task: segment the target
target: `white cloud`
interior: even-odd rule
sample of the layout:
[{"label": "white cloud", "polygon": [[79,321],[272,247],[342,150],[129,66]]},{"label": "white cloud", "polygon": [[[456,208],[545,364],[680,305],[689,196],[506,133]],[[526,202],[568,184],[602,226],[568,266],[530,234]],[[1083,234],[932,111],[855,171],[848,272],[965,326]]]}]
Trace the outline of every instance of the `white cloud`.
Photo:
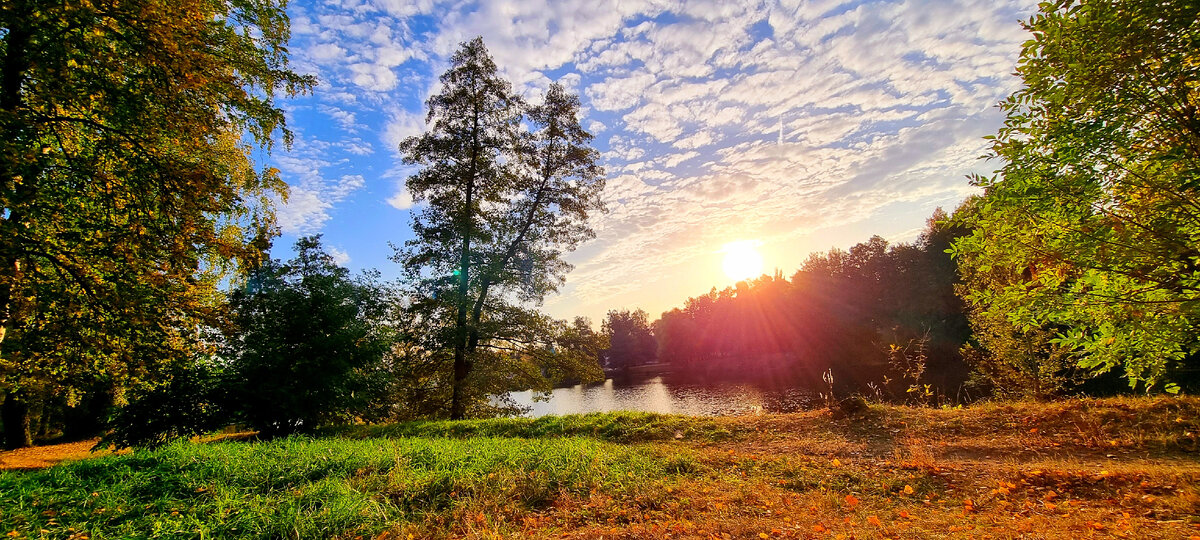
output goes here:
[{"label": "white cloud", "polygon": [[287,153],[276,155],[272,159],[281,172],[282,179],[289,183],[289,191],[286,201],[277,201],[276,217],[282,231],[289,234],[312,234],[320,231],[331,217],[330,212],[335,205],[346,199],[365,185],[365,178],[358,174],[347,174],[334,179],[327,178],[321,170],[334,166],[325,156],[331,145],[302,137],[298,137],[291,151]]},{"label": "white cloud", "polygon": [[408,137],[417,136],[424,132],[425,128],[424,116],[419,113],[407,111],[400,109],[393,109],[390,113],[381,138],[386,147],[393,153],[398,153],[399,144]]},{"label": "white cloud", "polygon": [[319,62],[326,63],[345,60],[347,50],[333,43],[321,43],[308,49],[308,56]]},{"label": "white cloud", "polygon": [[399,210],[409,210],[414,206],[414,202],[410,193],[401,186],[394,195],[388,198],[386,202],[392,207]]},{"label": "white cloud", "polygon": [[322,104],[318,107],[321,112],[327,115],[337,122],[342,129],[351,132],[357,132],[359,128],[356,113],[340,108]]},{"label": "white cloud", "polygon": [[333,246],[327,246],[326,248],[329,254],[333,259],[334,263],[343,267],[347,266],[351,261],[351,256],[346,251]]}]

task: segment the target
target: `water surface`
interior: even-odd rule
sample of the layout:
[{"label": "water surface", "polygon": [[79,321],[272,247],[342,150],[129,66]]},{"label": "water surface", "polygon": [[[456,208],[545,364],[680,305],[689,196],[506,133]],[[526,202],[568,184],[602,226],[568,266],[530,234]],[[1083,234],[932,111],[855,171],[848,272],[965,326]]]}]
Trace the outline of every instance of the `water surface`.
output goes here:
[{"label": "water surface", "polygon": [[519,405],[531,409],[524,415],[529,417],[616,411],[640,411],[704,416],[788,412],[793,412],[810,406],[818,396],[809,389],[791,387],[777,388],[751,384],[737,383],[702,384],[674,382],[658,377],[640,381],[620,382],[609,379],[602,383],[559,388],[551,393],[548,401],[535,401],[533,391],[512,392],[508,395]]}]

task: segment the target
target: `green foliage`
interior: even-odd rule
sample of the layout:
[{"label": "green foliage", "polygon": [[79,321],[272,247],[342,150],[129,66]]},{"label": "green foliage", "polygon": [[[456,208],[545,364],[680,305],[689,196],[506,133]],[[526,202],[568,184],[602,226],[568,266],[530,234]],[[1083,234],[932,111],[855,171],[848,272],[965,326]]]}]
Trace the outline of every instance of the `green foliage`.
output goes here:
[{"label": "green foliage", "polygon": [[[1000,364],[1049,360],[1050,364],[1016,368],[1027,375],[1058,372],[1058,351],[1066,351],[1080,368],[1096,373],[1119,369],[1131,385],[1177,392],[1180,384],[1195,380],[1200,341],[1197,293],[1200,289],[1200,196],[1200,130],[1194,116],[1200,87],[1199,6],[1193,2],[1136,0],[1045,3],[1025,25],[1032,35],[1024,47],[1017,69],[1026,86],[1001,104],[1008,120],[993,140],[992,156],[1003,162],[998,175],[973,179],[987,190],[965,219],[974,232],[955,246],[956,254],[969,277],[966,291],[978,331],[983,332],[987,353],[1009,357]],[[1032,337],[1037,351],[1020,351]]]},{"label": "green foliage", "polygon": [[227,339],[230,405],[239,419],[266,435],[286,434],[364,415],[385,392],[388,375],[386,363],[396,337],[392,323],[398,300],[392,290],[371,273],[355,279],[322,250],[318,236],[299,239],[296,258],[283,265],[272,260],[253,274],[246,288],[234,293],[230,301],[236,330]]},{"label": "green foliage", "polygon": [[120,400],[123,388],[151,382],[168,363],[186,360],[205,345],[194,329],[220,317],[218,283],[237,264],[260,262],[275,230],[270,202],[287,188],[274,170],[256,171],[250,157],[251,145],[269,146],[272,136],[284,129],[284,113],[273,102],[277,93],[291,95],[308,90],[316,81],[290,71],[287,59],[288,19],[282,2],[181,1],[141,0],[107,3],[13,0],[0,7],[0,390],[32,399],[39,391],[63,396],[70,407],[96,387]]},{"label": "green foliage", "polygon": [[658,347],[646,312],[639,309],[634,311],[624,310],[610,310],[602,324],[602,331],[609,344],[608,348],[602,352],[605,368],[616,371],[627,371],[630,367],[652,363],[656,360]]},{"label": "green foliage", "polygon": [[[550,375],[564,375],[578,365],[578,355],[558,356],[555,342],[563,327],[532,309],[561,285],[570,266],[561,256],[593,236],[587,215],[603,208],[599,195],[605,182],[596,151],[589,146],[592,137],[578,125],[579,100],[556,84],[549,88],[541,105],[526,105],[499,74],[480,37],[466,43],[452,56],[450,69],[441,76],[442,90],[427,101],[429,128],[424,134],[406,139],[400,146],[405,163],[422,167],[405,182],[415,201],[424,203],[413,217],[414,237],[394,257],[404,265],[418,292],[410,310],[430,331],[434,339],[423,343],[430,351],[446,350],[452,361],[449,415],[457,419],[490,411],[488,396],[515,384],[546,388]],[[571,374],[576,378],[590,377],[594,368]]]},{"label": "green foliage", "polygon": [[594,489],[635,494],[646,485],[645,479],[669,477],[681,467],[650,451],[614,445],[584,438],[511,439],[483,438],[464,439],[282,439],[265,443],[173,444],[158,450],[91,459],[32,473],[0,472],[0,529],[38,537],[42,529],[55,538],[82,531],[95,538],[170,536],[229,538],[320,538],[368,535],[467,509],[511,507],[526,511],[541,508],[564,494],[585,495]]},{"label": "green foliage", "polygon": [[175,440],[206,434],[228,425],[232,414],[221,366],[210,359],[203,359],[190,366],[176,366],[162,383],[148,389],[139,389],[125,406],[117,409],[108,423],[111,429],[97,446],[104,447],[126,448],[131,447],[150,448],[159,447]]},{"label": "green foliage", "polygon": [[245,288],[231,294],[232,323],[222,340],[222,356],[175,368],[159,386],[133,394],[130,404],[119,409],[110,422],[111,432],[101,444],[119,447],[156,447],[181,437],[197,435],[234,423],[248,425],[267,438],[360,418],[371,420],[394,419],[396,409],[413,405],[396,386],[417,383],[411,380],[403,347],[396,347],[401,327],[395,317],[398,301],[395,289],[379,281],[373,273],[355,279],[322,250],[319,237],[306,237],[296,243],[297,256],[286,264],[272,259],[252,274]]}]

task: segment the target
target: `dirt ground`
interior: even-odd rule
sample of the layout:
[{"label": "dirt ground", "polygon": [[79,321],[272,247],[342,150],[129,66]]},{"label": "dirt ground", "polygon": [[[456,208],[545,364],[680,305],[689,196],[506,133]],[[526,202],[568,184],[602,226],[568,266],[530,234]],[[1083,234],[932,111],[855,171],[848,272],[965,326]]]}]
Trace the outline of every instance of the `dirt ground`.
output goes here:
[{"label": "dirt ground", "polygon": [[76,460],[103,455],[112,454],[110,450],[102,450],[94,453],[90,451],[100,439],[96,438],[82,441],[31,447],[8,451],[0,451],[0,470],[25,470],[38,469],[52,466],[67,460]]}]

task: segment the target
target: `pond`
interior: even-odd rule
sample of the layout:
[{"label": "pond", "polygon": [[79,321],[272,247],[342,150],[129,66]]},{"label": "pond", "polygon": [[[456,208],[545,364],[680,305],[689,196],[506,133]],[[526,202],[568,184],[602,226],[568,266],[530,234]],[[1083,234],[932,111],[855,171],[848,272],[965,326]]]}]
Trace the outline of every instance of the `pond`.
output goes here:
[{"label": "pond", "polygon": [[742,383],[697,384],[670,381],[658,376],[645,380],[618,382],[611,378],[602,383],[558,388],[551,393],[548,401],[534,401],[532,391],[511,392],[509,396],[519,405],[531,409],[524,415],[530,417],[616,411],[637,411],[705,416],[792,412],[810,407],[819,397],[810,389],[791,387],[773,387]]}]

